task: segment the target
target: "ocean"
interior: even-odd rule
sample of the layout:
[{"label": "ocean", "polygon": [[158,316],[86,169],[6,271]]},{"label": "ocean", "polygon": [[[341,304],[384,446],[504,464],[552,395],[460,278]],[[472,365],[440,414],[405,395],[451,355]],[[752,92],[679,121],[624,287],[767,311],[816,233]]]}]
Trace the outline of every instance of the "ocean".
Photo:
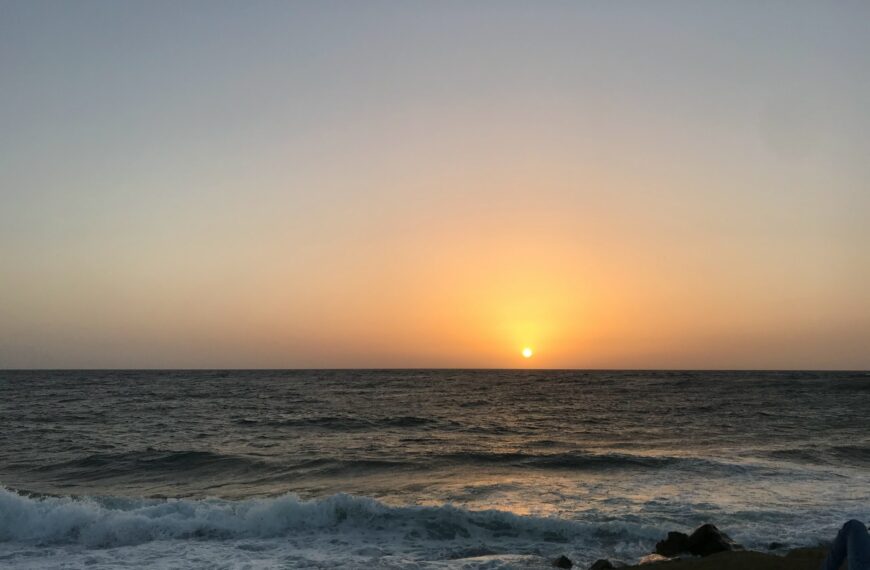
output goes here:
[{"label": "ocean", "polygon": [[0,371],[0,566],[16,568],[534,568],[564,553],[583,569],[598,557],[634,562],[670,530],[686,531],[710,521],[747,547],[764,549],[773,541],[793,548],[831,539],[839,526],[850,518],[870,520],[870,372],[782,372],[383,370],[217,371]]}]

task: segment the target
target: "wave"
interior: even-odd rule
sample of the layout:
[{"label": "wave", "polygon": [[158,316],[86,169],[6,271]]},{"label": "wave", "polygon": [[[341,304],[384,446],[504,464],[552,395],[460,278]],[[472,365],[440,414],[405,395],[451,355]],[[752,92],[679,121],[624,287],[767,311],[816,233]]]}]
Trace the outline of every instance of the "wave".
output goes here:
[{"label": "wave", "polygon": [[448,461],[459,463],[476,463],[497,464],[544,469],[587,470],[648,469],[658,469],[670,467],[691,468],[722,468],[734,466],[697,458],[665,456],[652,456],[616,453],[593,453],[581,452],[546,454],[516,452],[512,453],[456,453],[443,456]]},{"label": "wave", "polygon": [[834,446],[830,449],[832,454],[842,461],[851,462],[861,465],[870,465],[870,445],[840,445]]},{"label": "wave", "polygon": [[780,449],[769,452],[768,456],[778,459],[801,464],[824,465],[842,465],[862,467],[870,467],[870,445],[854,444],[853,445],[809,446],[797,448]]},{"label": "wave", "polygon": [[177,451],[149,448],[142,450],[115,453],[95,454],[68,461],[34,468],[38,472],[50,472],[73,473],[80,477],[89,473],[100,478],[110,477],[124,473],[136,473],[208,471],[232,471],[254,469],[263,466],[265,462],[245,457],[221,454],[208,451],[187,450]]},{"label": "wave", "polygon": [[226,455],[208,451],[163,451],[150,448],[146,450],[118,453],[96,454],[59,463],[35,467],[30,472],[31,476],[44,480],[82,483],[108,481],[115,483],[123,481],[134,483],[145,481],[154,482],[169,480],[189,483],[200,489],[196,482],[243,481],[253,484],[274,481],[283,481],[293,477],[330,476],[365,472],[407,470],[422,468],[424,464],[397,459],[353,458],[322,457],[307,459],[299,458],[294,461],[265,460],[246,456]]},{"label": "wave", "polygon": [[95,454],[62,462],[31,468],[30,476],[40,480],[84,483],[104,481],[137,483],[170,480],[199,487],[197,481],[255,483],[316,476],[335,476],[368,472],[390,472],[429,469],[452,469],[465,466],[485,466],[541,470],[595,471],[599,472],[672,469],[705,471],[709,473],[745,471],[748,467],[693,457],[654,456],[620,453],[595,453],[580,451],[552,453],[518,452],[496,453],[471,451],[434,454],[407,454],[380,458],[361,456],[270,458],[234,455],[202,450],[162,450],[149,448],[142,450]]},{"label": "wave", "polygon": [[343,460],[331,458],[318,458],[297,463],[281,471],[276,478],[281,480],[286,474],[288,469],[293,472],[315,472],[319,475],[327,475],[342,474],[351,472],[406,469],[411,469],[418,465],[410,461],[369,459]]},{"label": "wave", "polygon": [[406,416],[390,417],[371,420],[348,416],[320,416],[318,417],[256,420],[245,418],[239,418],[234,421],[237,425],[254,426],[307,428],[313,428],[348,431],[388,428],[417,427],[436,423],[432,419],[413,416]]},{"label": "wave", "polygon": [[567,543],[580,537],[621,538],[632,540],[648,540],[657,537],[656,531],[635,525],[594,525],[562,519],[522,516],[499,510],[472,511],[449,505],[432,507],[420,506],[390,506],[371,498],[339,494],[317,500],[302,500],[292,494],[270,499],[226,500],[87,498],[28,496],[0,487],[0,542],[23,542],[41,545],[78,544],[90,547],[114,547],[168,539],[222,540],[284,537],[307,533],[339,532],[344,533],[376,532],[397,533],[401,536],[434,541],[521,538],[538,542]]}]

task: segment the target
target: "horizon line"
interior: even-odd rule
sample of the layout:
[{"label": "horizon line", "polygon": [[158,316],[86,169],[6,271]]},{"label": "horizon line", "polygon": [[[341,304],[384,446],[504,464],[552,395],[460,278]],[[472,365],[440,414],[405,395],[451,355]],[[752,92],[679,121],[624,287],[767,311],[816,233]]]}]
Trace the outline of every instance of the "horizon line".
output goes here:
[{"label": "horizon line", "polygon": [[310,367],[283,367],[279,368],[265,367],[233,367],[221,368],[199,367],[166,367],[144,368],[128,367],[116,368],[108,367],[68,368],[64,367],[46,368],[0,368],[0,372],[39,372],[136,371],[162,372],[181,371],[236,371],[241,372],[274,371],[300,372],[311,371],[504,371],[543,372],[837,372],[870,373],[870,369],[775,368],[547,368],[475,367]]}]

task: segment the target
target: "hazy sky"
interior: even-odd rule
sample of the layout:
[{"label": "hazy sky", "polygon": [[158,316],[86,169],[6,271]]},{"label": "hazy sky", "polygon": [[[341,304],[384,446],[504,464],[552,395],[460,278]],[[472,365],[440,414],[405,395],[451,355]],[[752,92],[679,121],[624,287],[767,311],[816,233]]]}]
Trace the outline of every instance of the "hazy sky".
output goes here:
[{"label": "hazy sky", "polygon": [[[489,367],[870,368],[870,2],[449,2],[0,1],[0,367]],[[528,362],[519,355],[525,345],[537,352]]]}]

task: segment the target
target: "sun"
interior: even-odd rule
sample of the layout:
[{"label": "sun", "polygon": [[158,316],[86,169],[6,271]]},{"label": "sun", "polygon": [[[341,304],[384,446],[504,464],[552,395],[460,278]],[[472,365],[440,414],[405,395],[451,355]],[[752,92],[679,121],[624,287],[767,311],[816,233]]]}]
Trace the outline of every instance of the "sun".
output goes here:
[{"label": "sun", "polygon": [[533,354],[533,350],[529,347],[526,347],[522,349],[522,356],[527,359],[532,357],[534,353]]}]

